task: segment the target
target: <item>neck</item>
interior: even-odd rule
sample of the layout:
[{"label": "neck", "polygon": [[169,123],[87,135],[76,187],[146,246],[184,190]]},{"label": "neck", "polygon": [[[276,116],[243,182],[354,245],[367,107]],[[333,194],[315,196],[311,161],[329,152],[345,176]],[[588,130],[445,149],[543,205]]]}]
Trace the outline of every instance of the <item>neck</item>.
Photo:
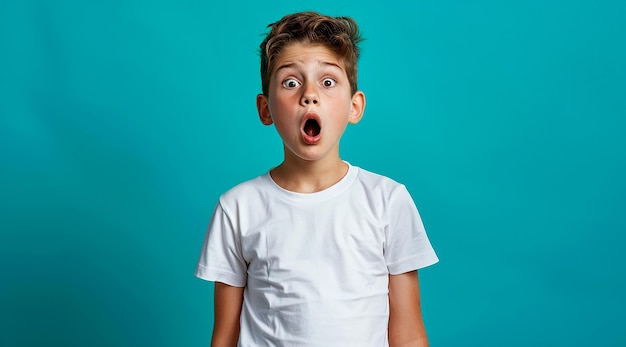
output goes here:
[{"label": "neck", "polygon": [[292,157],[285,155],[284,161],[278,166],[270,171],[272,178],[278,185],[287,190],[300,193],[312,193],[321,191],[328,188],[341,180],[347,173],[348,169],[348,165],[340,159],[338,155],[314,161],[307,161],[296,157]]}]

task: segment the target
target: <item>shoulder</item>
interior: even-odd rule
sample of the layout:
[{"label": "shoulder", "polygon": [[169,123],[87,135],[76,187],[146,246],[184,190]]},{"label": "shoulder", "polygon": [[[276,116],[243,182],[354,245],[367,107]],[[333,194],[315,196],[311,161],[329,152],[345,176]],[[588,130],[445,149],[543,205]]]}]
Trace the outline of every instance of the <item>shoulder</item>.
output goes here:
[{"label": "shoulder", "polygon": [[219,199],[219,204],[228,211],[229,207],[234,207],[242,203],[252,201],[259,197],[267,195],[269,190],[266,174],[264,174],[243,182],[231,188],[222,194]]},{"label": "shoulder", "polygon": [[406,192],[406,187],[401,183],[387,176],[376,173],[360,168],[359,171],[357,181],[363,188],[365,190],[373,194],[380,194],[386,198],[390,198],[396,194]]}]

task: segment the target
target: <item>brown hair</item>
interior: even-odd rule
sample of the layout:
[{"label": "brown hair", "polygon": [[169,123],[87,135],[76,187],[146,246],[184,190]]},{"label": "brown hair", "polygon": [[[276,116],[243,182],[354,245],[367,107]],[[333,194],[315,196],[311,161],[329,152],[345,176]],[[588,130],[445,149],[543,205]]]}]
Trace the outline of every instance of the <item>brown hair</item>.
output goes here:
[{"label": "brown hair", "polygon": [[322,44],[340,57],[344,63],[352,94],[357,91],[357,63],[359,56],[359,49],[357,45],[362,39],[360,35],[357,23],[351,17],[335,17],[327,16],[314,12],[301,12],[284,16],[279,21],[266,26],[271,29],[260,46],[262,90],[264,95],[268,95],[270,77],[273,72],[276,57],[280,54],[283,48],[292,43]]}]

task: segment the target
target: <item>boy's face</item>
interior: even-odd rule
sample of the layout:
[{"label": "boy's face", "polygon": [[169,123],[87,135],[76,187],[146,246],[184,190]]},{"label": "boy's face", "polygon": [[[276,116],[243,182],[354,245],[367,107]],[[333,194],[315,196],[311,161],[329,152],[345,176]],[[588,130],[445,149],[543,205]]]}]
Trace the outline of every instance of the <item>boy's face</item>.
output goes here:
[{"label": "boy's face", "polygon": [[343,60],[323,45],[310,45],[299,43],[294,43],[285,47],[275,61],[275,67],[269,82],[268,95],[257,95],[257,106],[261,122],[266,125],[274,124],[284,143],[286,155],[292,154],[304,160],[312,161],[338,155],[338,143],[348,123],[356,123],[361,119],[365,105],[365,98],[363,93],[359,91],[352,95]]}]

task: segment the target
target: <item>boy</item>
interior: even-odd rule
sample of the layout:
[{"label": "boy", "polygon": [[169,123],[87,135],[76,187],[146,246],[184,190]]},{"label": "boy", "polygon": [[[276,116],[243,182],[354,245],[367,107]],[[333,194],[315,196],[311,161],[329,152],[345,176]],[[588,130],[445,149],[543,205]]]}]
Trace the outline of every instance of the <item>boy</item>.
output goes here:
[{"label": "boy", "polygon": [[415,205],[404,186],[385,177],[361,169],[339,159],[339,141],[348,123],[356,124],[361,118],[366,104],[364,93],[357,89],[358,29],[353,19],[346,17],[327,17],[311,11],[286,16],[274,24],[261,45],[262,94],[257,95],[256,103],[261,122],[266,125],[274,124],[283,141],[284,161],[263,175],[234,187],[220,197],[209,226],[196,272],[197,277],[215,282],[215,322],[211,346],[312,346],[337,347],[428,346],[421,316],[417,270],[438,261],[425,232]]}]

